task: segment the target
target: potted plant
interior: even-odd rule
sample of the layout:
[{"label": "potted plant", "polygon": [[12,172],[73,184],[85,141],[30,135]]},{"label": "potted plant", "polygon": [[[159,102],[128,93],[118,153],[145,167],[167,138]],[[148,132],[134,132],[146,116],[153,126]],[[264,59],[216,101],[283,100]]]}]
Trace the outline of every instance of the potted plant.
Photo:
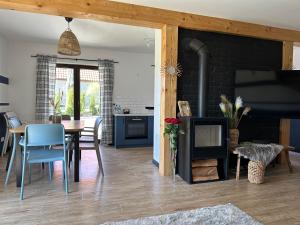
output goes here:
[{"label": "potted plant", "polygon": [[179,125],[181,122],[181,120],[176,118],[166,118],[165,120],[166,124],[165,131],[164,129],[164,134],[167,134],[169,137],[170,156],[170,157],[173,181],[175,181],[176,166],[177,148],[177,143],[178,135],[180,134],[184,134],[184,132],[180,129]]},{"label": "potted plant", "polygon": [[60,93],[60,90],[58,94],[58,95],[54,97],[56,98],[50,98],[49,100],[50,104],[53,108],[52,122],[55,123],[61,123],[62,118],[60,110],[60,107],[63,96],[63,92]]},{"label": "potted plant", "polygon": [[225,95],[221,95],[221,102],[219,105],[224,117],[228,118],[229,124],[229,130],[230,146],[229,144],[230,150],[234,150],[234,148],[238,145],[239,133],[238,127],[241,120],[243,116],[248,114],[247,113],[252,109],[249,107],[244,107],[242,112],[240,114],[240,108],[241,110],[243,106],[243,102],[241,97],[237,97],[235,101],[235,105],[232,104]]}]

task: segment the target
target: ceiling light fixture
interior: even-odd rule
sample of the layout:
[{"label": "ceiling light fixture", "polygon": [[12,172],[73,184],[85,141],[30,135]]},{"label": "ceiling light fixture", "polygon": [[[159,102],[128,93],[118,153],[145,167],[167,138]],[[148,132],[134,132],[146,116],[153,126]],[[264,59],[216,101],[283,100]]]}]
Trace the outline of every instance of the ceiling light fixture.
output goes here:
[{"label": "ceiling light fixture", "polygon": [[64,55],[73,56],[77,56],[81,54],[81,51],[79,43],[77,38],[70,28],[70,22],[74,19],[66,16],[65,19],[67,21],[68,25],[67,29],[64,31],[60,37],[58,44],[58,53]]}]

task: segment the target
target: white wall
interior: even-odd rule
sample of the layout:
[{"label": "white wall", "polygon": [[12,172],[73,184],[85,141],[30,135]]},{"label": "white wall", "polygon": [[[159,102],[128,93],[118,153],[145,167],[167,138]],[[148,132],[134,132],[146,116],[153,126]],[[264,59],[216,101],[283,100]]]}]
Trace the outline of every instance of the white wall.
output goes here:
[{"label": "white wall", "polygon": [[154,105],[154,134],[153,155],[153,159],[157,162],[159,163],[160,155],[160,108],[161,78],[161,74],[160,70],[161,66],[161,30],[155,30],[155,76]]},{"label": "white wall", "polygon": [[0,74],[3,75],[6,73],[6,62],[7,46],[7,41],[4,37],[0,36]]},{"label": "white wall", "polygon": [[293,55],[293,69],[295,69],[300,70],[300,47],[296,47],[295,45]]},{"label": "white wall", "polygon": [[[82,48],[82,53],[79,58],[98,59],[96,58],[107,59],[112,59],[120,63],[115,65],[114,102],[124,107],[128,106],[135,113],[141,113],[148,112],[143,108],[146,106],[154,106],[154,68],[150,66],[154,63],[154,54],[133,53],[127,52],[112,51],[105,49]],[[57,50],[57,46],[52,44],[33,43],[17,41],[9,41],[8,46],[7,71],[10,76],[10,84],[9,93],[12,107],[22,120],[29,121],[34,119],[36,76],[36,58],[31,58],[30,55],[41,54],[56,54]]]},{"label": "white wall", "polygon": [[[8,42],[4,37],[0,36],[0,75],[7,77],[8,77],[7,70],[7,55],[8,51],[7,44]],[[0,103],[5,103],[9,102],[8,93],[8,86],[4,84],[0,84]],[[9,106],[0,106],[0,113],[9,109]]]}]

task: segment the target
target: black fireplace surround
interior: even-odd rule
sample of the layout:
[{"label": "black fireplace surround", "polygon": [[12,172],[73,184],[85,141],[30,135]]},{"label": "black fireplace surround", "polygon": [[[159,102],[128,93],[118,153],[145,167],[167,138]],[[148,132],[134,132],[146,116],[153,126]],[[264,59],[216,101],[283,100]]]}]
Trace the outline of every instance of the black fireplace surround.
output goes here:
[{"label": "black fireplace surround", "polygon": [[[282,43],[277,41],[265,40],[254,38],[237,36],[218,33],[191,30],[183,29],[179,29],[179,33],[178,60],[183,68],[183,75],[178,78],[177,95],[177,100],[182,100],[189,101],[193,115],[199,115],[201,108],[199,105],[199,79],[204,79],[199,76],[199,71],[201,71],[199,58],[203,52],[203,48],[201,54],[197,49],[187,48],[187,40],[191,40],[195,39],[201,42],[201,48],[205,47],[206,77],[205,116],[210,117],[218,117],[222,116],[219,107],[221,93],[227,95],[230,99],[234,100],[234,78],[236,70],[280,70],[282,66]],[[259,118],[245,117],[240,124],[240,141],[262,140],[274,142],[279,142],[279,119],[270,117]]]}]

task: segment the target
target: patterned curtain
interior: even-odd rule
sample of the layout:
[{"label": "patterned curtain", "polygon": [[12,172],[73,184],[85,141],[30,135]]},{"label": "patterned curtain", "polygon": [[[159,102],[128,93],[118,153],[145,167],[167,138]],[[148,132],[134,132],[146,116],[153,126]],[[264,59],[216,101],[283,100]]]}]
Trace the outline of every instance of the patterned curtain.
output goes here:
[{"label": "patterned curtain", "polygon": [[99,60],[99,64],[100,86],[100,117],[102,118],[101,141],[102,144],[111,144],[112,142],[113,119],[113,95],[114,73],[114,62],[110,60]]},{"label": "patterned curtain", "polygon": [[56,67],[56,59],[58,59],[54,56],[47,56],[39,55],[37,58],[37,66],[36,89],[36,109],[35,116],[36,120],[48,120],[49,116],[49,115],[53,114],[53,110],[51,106],[50,105],[49,100],[50,98],[54,98],[55,92]]}]

